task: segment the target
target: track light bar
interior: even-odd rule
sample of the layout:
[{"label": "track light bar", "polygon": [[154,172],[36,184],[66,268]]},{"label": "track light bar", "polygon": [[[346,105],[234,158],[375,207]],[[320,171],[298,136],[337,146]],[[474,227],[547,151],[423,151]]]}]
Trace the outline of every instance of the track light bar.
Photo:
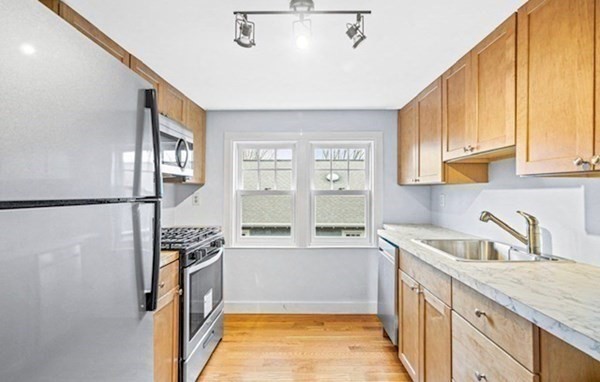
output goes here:
[{"label": "track light bar", "polygon": [[373,12],[366,10],[340,10],[318,11],[313,10],[307,11],[298,11],[291,10],[287,11],[234,11],[233,14],[236,15],[296,15],[300,14],[307,15],[341,15],[348,14],[363,15],[370,14]]}]

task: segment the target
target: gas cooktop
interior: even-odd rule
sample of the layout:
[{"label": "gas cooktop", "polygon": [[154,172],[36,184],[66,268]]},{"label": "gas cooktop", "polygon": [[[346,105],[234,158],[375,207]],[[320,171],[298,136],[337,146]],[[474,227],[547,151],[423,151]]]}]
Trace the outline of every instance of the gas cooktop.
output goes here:
[{"label": "gas cooktop", "polygon": [[210,242],[217,238],[222,236],[220,227],[210,226],[208,227],[179,227],[163,228],[161,236],[161,249],[187,249]]}]

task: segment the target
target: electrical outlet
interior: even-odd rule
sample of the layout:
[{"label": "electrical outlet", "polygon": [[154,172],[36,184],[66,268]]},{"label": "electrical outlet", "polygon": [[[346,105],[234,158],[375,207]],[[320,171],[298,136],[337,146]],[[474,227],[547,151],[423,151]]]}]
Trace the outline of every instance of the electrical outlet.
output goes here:
[{"label": "electrical outlet", "polygon": [[440,194],[439,197],[439,207],[441,208],[445,208],[446,204],[446,199],[445,194]]},{"label": "electrical outlet", "polygon": [[195,206],[199,206],[200,204],[200,197],[198,193],[197,192],[192,195],[192,205]]}]

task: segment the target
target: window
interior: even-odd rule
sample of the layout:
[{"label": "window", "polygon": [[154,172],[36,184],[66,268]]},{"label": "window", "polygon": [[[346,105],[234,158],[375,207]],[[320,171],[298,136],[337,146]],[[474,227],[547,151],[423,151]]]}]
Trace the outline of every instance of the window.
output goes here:
[{"label": "window", "polygon": [[281,143],[261,144],[238,144],[236,152],[238,167],[236,186],[237,216],[236,228],[239,233],[237,241],[250,243],[254,242],[259,243],[265,239],[281,245],[293,243],[293,227],[295,199],[295,177],[294,144]]},{"label": "window", "polygon": [[[376,152],[381,143],[381,133],[321,134],[274,134],[262,135],[252,134],[226,134],[226,173],[233,175],[226,180],[226,189],[230,190],[225,212],[229,218],[225,228],[229,245],[236,247],[324,247],[373,246],[375,242],[374,233],[377,220],[374,196],[376,181]],[[265,135],[273,140],[264,140]]]}]

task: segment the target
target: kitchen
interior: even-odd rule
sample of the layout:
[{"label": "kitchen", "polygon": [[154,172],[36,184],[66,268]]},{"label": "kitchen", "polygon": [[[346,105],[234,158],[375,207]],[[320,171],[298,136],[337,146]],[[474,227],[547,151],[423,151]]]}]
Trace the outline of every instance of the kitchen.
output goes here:
[{"label": "kitchen", "polygon": [[6,308],[0,316],[0,381],[240,381],[244,380],[469,381],[600,381],[600,303],[596,289],[600,281],[600,181],[597,55],[597,0],[542,0],[431,2],[350,1],[266,1],[208,5],[186,0],[165,6],[162,2],[57,0],[0,0],[0,64],[3,143],[0,152],[0,236],[3,246],[0,271],[0,300]]}]

